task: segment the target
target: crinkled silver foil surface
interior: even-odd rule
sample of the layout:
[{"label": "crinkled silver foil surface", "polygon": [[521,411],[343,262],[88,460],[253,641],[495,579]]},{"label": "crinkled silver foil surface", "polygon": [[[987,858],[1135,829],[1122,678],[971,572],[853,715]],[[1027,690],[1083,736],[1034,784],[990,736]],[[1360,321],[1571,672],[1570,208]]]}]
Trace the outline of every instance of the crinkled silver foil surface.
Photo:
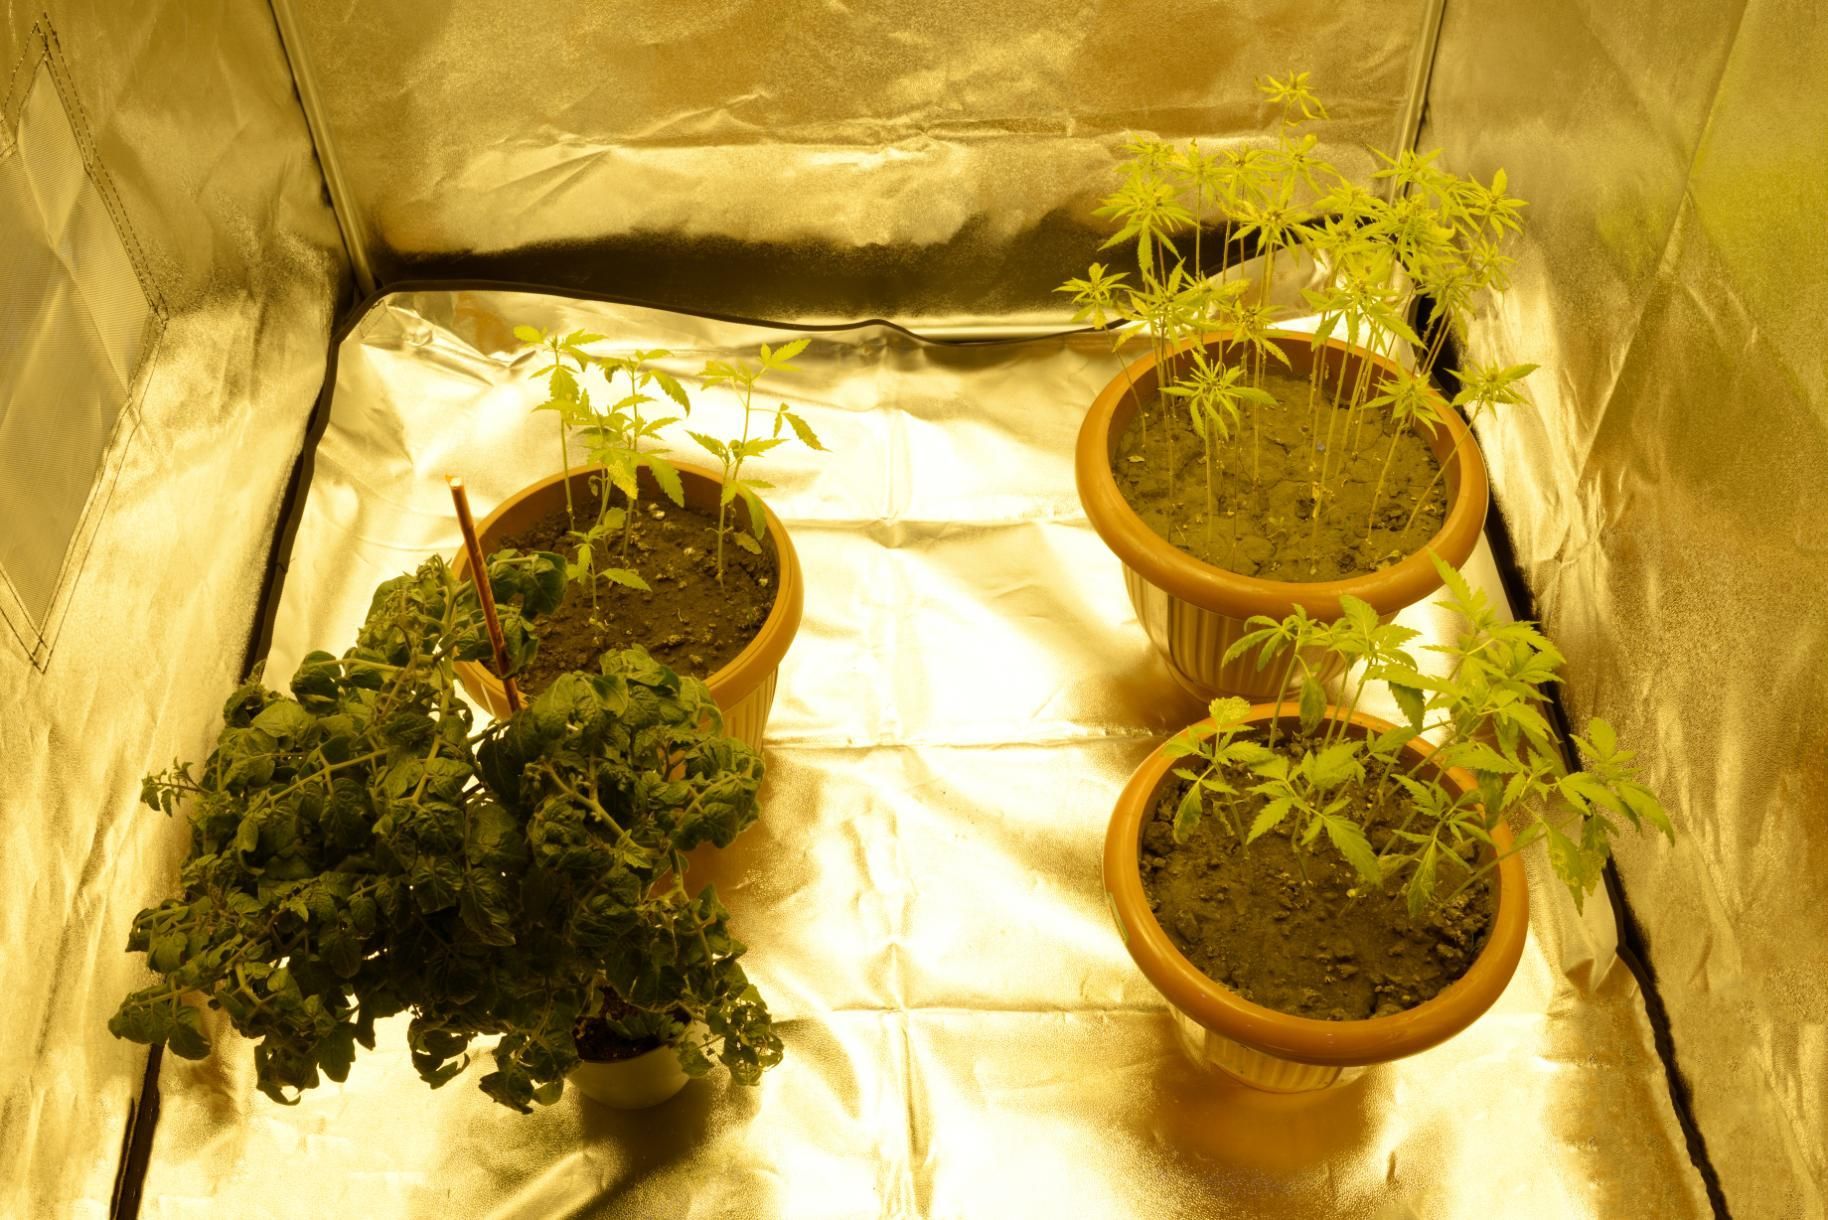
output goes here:
[{"label": "crinkled silver foil surface", "polygon": [[[147,1216],[1062,1217],[1690,1217],[1704,1214],[1632,977],[1613,958],[1612,915],[1601,897],[1582,918],[1532,861],[1533,936],[1514,982],[1491,1013],[1446,1045],[1328,1093],[1293,1098],[1248,1092],[1196,1074],[1177,1048],[1166,1006],[1129,961],[1103,903],[1098,856],[1111,805],[1126,775],[1162,736],[1198,717],[1134,622],[1115,559],[1084,522],[1073,486],[1070,453],[1084,405],[1115,369],[1104,339],[1087,336],[948,347],[872,325],[815,336],[798,381],[777,383],[834,452],[768,454],[771,504],[792,529],[807,580],[805,624],[785,662],[769,736],[763,820],[731,849],[737,881],[725,896],[786,1040],[787,1060],[750,1091],[713,1077],[652,1112],[615,1115],[575,1096],[525,1118],[495,1106],[474,1087],[484,1062],[435,1092],[412,1073],[398,1020],[349,1076],[283,1109],[253,1091],[250,1046],[225,1033],[211,1061],[168,1063],[143,1212]],[[284,676],[307,649],[346,645],[378,581],[458,544],[442,474],[464,474],[479,512],[555,465],[549,417],[532,415],[534,358],[512,353],[511,324],[597,330],[622,347],[670,347],[680,374],[784,332],[639,309],[504,292],[395,293],[372,309],[339,348],[334,397],[279,608],[270,671]],[[715,433],[735,409],[703,393],[693,419]],[[1423,606],[1406,620],[1438,637],[1444,612]],[[1479,553],[1473,578],[1496,590],[1489,556]]]},{"label": "crinkled silver foil surface", "polygon": [[1484,430],[1496,490],[1543,618],[1570,658],[1567,698],[1577,718],[1601,713],[1634,741],[1682,827],[1678,845],[1627,843],[1619,854],[1626,895],[1645,930],[1699,1125],[1735,1217],[1828,1216],[1828,573],[1828,365],[1821,340],[1828,307],[1828,243],[1821,214],[1828,201],[1828,27],[1818,6],[1751,0],[1658,4],[1567,1],[1538,6],[1448,6],[1423,144],[1484,175],[1501,165],[1531,208],[1514,290],[1475,330],[1476,355],[1545,365],[1530,381],[1536,405]]},{"label": "crinkled silver foil surface", "polygon": [[779,319],[979,318],[1051,312],[1051,289],[1082,267],[1103,233],[1089,214],[1129,132],[1222,143],[1261,135],[1271,116],[1252,85],[1263,74],[1309,69],[1335,120],[1319,126],[1324,151],[1361,173],[1373,165],[1363,146],[1397,147],[1431,5],[1427,0],[1376,0],[1347,6],[1300,0],[1239,4],[1223,0],[872,0],[868,3],[644,0],[526,5],[454,0],[431,6],[411,0],[274,0],[296,27],[293,61],[318,110],[319,138],[345,195],[352,240],[379,280],[450,274],[585,288],[663,305]]},{"label": "crinkled silver foil surface", "polygon": [[[25,1219],[105,1215],[148,1051],[111,1038],[104,1025],[120,996],[145,979],[141,961],[122,952],[133,912],[168,891],[185,838],[183,827],[137,805],[139,775],[209,745],[224,692],[239,673],[283,487],[300,444],[306,412],[322,373],[331,316],[348,274],[270,15],[262,6],[201,0],[123,4],[98,0],[0,4],[0,96],[50,63],[84,137],[88,173],[104,175],[128,231],[122,235],[166,319],[138,374],[131,426],[114,437],[113,480],[89,508],[94,531],[79,559],[55,641],[38,669],[10,634],[0,634],[0,1029],[0,1215]],[[3,323],[22,352],[57,340],[33,330],[50,311],[29,310]],[[70,404],[52,399],[13,404],[13,410],[65,411]],[[10,233],[0,233],[0,274],[11,274]],[[80,261],[72,269],[79,291],[96,291]]]}]

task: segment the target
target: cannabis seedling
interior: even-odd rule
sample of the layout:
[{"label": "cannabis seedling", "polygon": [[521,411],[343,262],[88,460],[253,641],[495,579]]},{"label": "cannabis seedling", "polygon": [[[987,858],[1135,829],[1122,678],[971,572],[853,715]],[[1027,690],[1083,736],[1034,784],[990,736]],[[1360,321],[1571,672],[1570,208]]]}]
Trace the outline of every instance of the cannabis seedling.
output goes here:
[{"label": "cannabis seedling", "polygon": [[[1273,144],[1209,154],[1193,143],[1179,151],[1157,140],[1131,139],[1118,169],[1120,185],[1094,212],[1117,226],[1102,248],[1134,249],[1135,269],[1113,271],[1098,263],[1057,290],[1072,296],[1076,319],[1114,330],[1114,351],[1134,336],[1146,337],[1162,379],[1156,402],[1145,403],[1131,383],[1139,430],[1146,445],[1153,415],[1175,397],[1168,353],[1193,336],[1216,331],[1243,351],[1252,387],[1261,389],[1266,361],[1288,363],[1274,330],[1290,312],[1267,296],[1279,258],[1302,254],[1321,271],[1320,287],[1303,290],[1308,309],[1318,315],[1309,380],[1308,510],[1316,538],[1325,506],[1335,501],[1351,460],[1365,449],[1366,419],[1389,407],[1401,436],[1412,419],[1427,424],[1434,412],[1416,409],[1407,384],[1387,385],[1374,360],[1361,360],[1351,377],[1326,345],[1335,336],[1429,379],[1450,335],[1465,336],[1465,320],[1486,293],[1505,288],[1511,262],[1504,245],[1520,231],[1522,202],[1510,196],[1502,169],[1488,185],[1441,169],[1436,151],[1382,155],[1372,180],[1385,196],[1349,180],[1317,153],[1319,139],[1303,125],[1327,115],[1305,72],[1257,84],[1280,119]],[[1202,261],[1203,232],[1216,223],[1226,229],[1216,270]],[[1261,411],[1278,409],[1266,404],[1251,410],[1253,484],[1259,476]],[[1254,292],[1257,277],[1236,276],[1253,244],[1262,264],[1263,292]],[[1407,533],[1440,480],[1440,470],[1408,513]],[[1176,244],[1192,229],[1193,264],[1183,263]],[[1208,445],[1206,478],[1212,479],[1224,447]],[[1177,467],[1170,428],[1167,477],[1170,497]],[[1423,296],[1431,302],[1427,318],[1412,324]],[[1381,489],[1395,453],[1382,454]],[[1333,409],[1320,427],[1322,408],[1330,396]]]},{"label": "cannabis seedling", "polygon": [[[766,537],[766,518],[758,492],[772,487],[771,483],[742,476],[744,463],[788,441],[782,434],[784,424],[800,442],[817,451],[826,450],[808,424],[782,401],[773,412],[771,435],[764,437],[752,436],[754,387],[764,373],[792,371],[799,367],[791,362],[808,346],[808,339],[798,339],[776,348],[762,344],[756,362],[740,359],[708,361],[701,375],[707,386],[725,385],[737,396],[742,408],[741,434],[726,441],[693,430],[687,435],[721,463],[723,475],[716,535],[716,576],[721,586],[724,579],[724,544],[727,536],[750,553],[761,554],[760,541]],[[730,529],[729,513],[734,501],[741,499],[750,516],[750,533]]]},{"label": "cannabis seedling", "polygon": [[[723,846],[755,819],[761,760],[747,745],[723,735],[721,715],[702,682],[676,676],[639,650],[605,654],[598,674],[564,674],[523,710],[478,732],[454,687],[453,665],[491,653],[476,595],[436,559],[378,588],[355,647],[339,658],[317,651],[303,659],[287,696],[264,688],[258,675],[231,695],[216,747],[201,767],[181,764],[144,782],[144,801],[168,814],[187,808],[192,835],[178,895],[136,916],[128,948],[146,953],[159,981],[126,997],[108,1024],[114,1034],[199,1059],[209,1051],[198,1001],[221,1011],[254,1045],[257,1085],[285,1105],[326,1076],[343,1081],[359,1045],[373,1049],[377,1020],[410,1011],[407,1041],[420,1076],[435,1088],[463,1070],[476,1037],[497,1037],[483,1092],[518,1111],[557,1100],[576,1055],[578,1019],[608,1012],[620,1033],[659,1035],[694,1076],[708,1070],[713,1049],[739,1082],[752,1083],[782,1055],[764,1003],[744,975],[725,911],[711,888],[687,892],[685,852],[705,842]],[[526,618],[552,609],[565,592],[562,556],[497,554],[489,567],[513,670],[525,666],[537,648]]]},{"label": "cannabis seedling", "polygon": [[[1449,593],[1444,604],[1467,624],[1452,644],[1429,646],[1453,662],[1446,676],[1423,673],[1407,648],[1416,632],[1379,621],[1368,603],[1342,596],[1343,618],[1327,625],[1299,613],[1279,622],[1259,615],[1226,655],[1227,662],[1256,652],[1258,669],[1280,661],[1286,678],[1299,684],[1295,729],[1278,745],[1282,701],[1266,730],[1245,723],[1248,705],[1241,699],[1214,699],[1209,721],[1179,734],[1166,747],[1187,787],[1173,824],[1182,841],[1210,811],[1246,845],[1275,830],[1289,835],[1299,863],[1323,838],[1352,865],[1365,891],[1400,884],[1412,916],[1451,899],[1507,857],[1543,840],[1553,867],[1579,907],[1596,886],[1622,822],[1674,836],[1671,821],[1606,722],[1595,717],[1575,741],[1586,763],[1571,771],[1564,763],[1542,705],[1562,657],[1531,623],[1502,621],[1485,597],[1436,556],[1435,564]],[[1402,712],[1403,722],[1374,736],[1348,731],[1361,698],[1374,683],[1384,686]],[[1329,703],[1319,676],[1331,657],[1347,666],[1351,696],[1343,707]],[[1404,748],[1427,732],[1441,739],[1430,760],[1408,760]],[[1440,778],[1451,768],[1467,768],[1477,779],[1473,790],[1458,793]],[[1524,827],[1501,853],[1492,832],[1506,818]]]}]

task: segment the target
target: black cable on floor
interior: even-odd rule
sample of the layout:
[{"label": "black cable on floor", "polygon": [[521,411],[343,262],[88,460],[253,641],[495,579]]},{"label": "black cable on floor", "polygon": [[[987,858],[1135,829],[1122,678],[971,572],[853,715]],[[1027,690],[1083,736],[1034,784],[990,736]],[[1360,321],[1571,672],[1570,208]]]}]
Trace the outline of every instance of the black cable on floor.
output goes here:
[{"label": "black cable on floor", "polygon": [[122,1152],[111,1194],[110,1215],[114,1220],[135,1220],[139,1214],[145,1177],[160,1106],[158,1079],[163,1047],[154,1044],[149,1051],[138,1098],[131,1106],[123,1134]]},{"label": "black cable on floor", "polygon": [[[1692,1106],[1692,1090],[1678,1063],[1669,1015],[1660,992],[1647,937],[1630,904],[1614,862],[1608,859],[1603,871],[1605,889],[1615,915],[1617,935],[1617,955],[1639,984],[1658,1057],[1662,1064],[1675,1118],[1682,1132],[1689,1159],[1700,1176],[1716,1220],[1730,1220],[1731,1213]],[[1508,527],[1492,491],[1484,531],[1513,617],[1538,622],[1533,594],[1522,574]],[[1558,686],[1550,686],[1547,711],[1567,766],[1577,770],[1582,764],[1572,743],[1573,726]],[[1453,335],[1448,334],[1436,363],[1433,380],[1449,401],[1461,388],[1450,370],[1460,361]],[[1424,299],[1421,316],[1426,316],[1428,304]]]}]

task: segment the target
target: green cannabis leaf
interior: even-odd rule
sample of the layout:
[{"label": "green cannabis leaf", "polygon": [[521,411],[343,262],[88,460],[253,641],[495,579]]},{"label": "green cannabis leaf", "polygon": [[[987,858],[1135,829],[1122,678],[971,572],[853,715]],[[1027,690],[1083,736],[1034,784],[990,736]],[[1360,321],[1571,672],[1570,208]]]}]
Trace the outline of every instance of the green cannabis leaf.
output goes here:
[{"label": "green cannabis leaf", "polygon": [[[1213,368],[1242,367],[1250,391],[1261,391],[1267,364],[1291,365],[1285,345],[1298,337],[1281,327],[1294,313],[1270,294],[1279,261],[1298,258],[1312,266],[1317,285],[1301,290],[1306,311],[1316,315],[1306,409],[1317,441],[1306,454],[1311,549],[1315,549],[1325,507],[1342,495],[1348,463],[1366,449],[1366,420],[1387,409],[1396,425],[1378,477],[1366,538],[1384,510],[1390,524],[1404,516],[1383,503],[1397,436],[1432,428],[1447,407],[1426,390],[1450,334],[1465,339],[1467,320],[1487,296],[1509,286],[1509,242],[1521,231],[1523,202],[1511,196],[1502,169],[1486,184],[1441,167],[1439,150],[1381,154],[1372,178],[1383,194],[1350,180],[1319,154],[1319,136],[1305,126],[1329,116],[1306,71],[1261,78],[1256,87],[1281,118],[1272,138],[1211,154],[1192,141],[1181,150],[1147,137],[1130,137],[1116,166],[1118,186],[1093,212],[1115,226],[1102,246],[1136,262],[1119,270],[1097,261],[1055,290],[1071,297],[1075,319],[1112,332],[1114,351],[1136,336],[1146,338],[1161,382],[1152,402],[1123,369],[1145,445],[1153,418],[1186,404],[1205,446],[1207,488],[1230,487],[1213,434],[1238,426],[1195,404],[1192,382],[1215,375],[1175,355],[1196,340],[1214,346]],[[1513,384],[1534,365],[1460,373],[1464,389],[1453,401],[1474,419],[1496,405],[1522,402]],[[1260,411],[1297,409],[1265,397],[1250,410],[1252,483],[1261,481]],[[1324,350],[1335,339],[1384,359],[1360,360],[1351,375]],[[1408,508],[1406,535],[1453,460],[1453,453]],[[1171,498],[1180,465],[1170,428],[1165,475]],[[1203,248],[1209,230],[1219,239],[1217,267]],[[1208,545],[1217,509],[1208,490]]]},{"label": "green cannabis leaf", "polygon": [[[769,437],[752,437],[754,388],[764,373],[795,371],[801,367],[792,362],[809,346],[809,340],[801,337],[779,347],[761,344],[757,360],[711,360],[700,375],[707,386],[725,386],[733,392],[742,406],[742,428],[739,436],[724,440],[698,432],[687,432],[692,440],[721,463],[723,479],[716,536],[716,576],[721,586],[725,571],[725,543],[727,538],[751,553],[761,554],[760,541],[766,537],[766,519],[758,492],[772,486],[768,482],[742,476],[744,462],[764,454],[789,440],[781,433],[785,426],[797,441],[816,451],[827,451],[810,426],[783,401],[774,410]],[[729,516],[730,506],[740,498],[749,516],[749,531],[732,530]]]},{"label": "green cannabis leaf", "polygon": [[[1632,752],[1621,748],[1610,724],[1595,718],[1575,741],[1586,765],[1574,771],[1564,765],[1549,722],[1540,709],[1563,657],[1531,622],[1508,622],[1454,569],[1430,553],[1447,591],[1441,603],[1460,617],[1465,627],[1451,643],[1427,646],[1451,662],[1446,677],[1423,674],[1408,649],[1417,632],[1380,619],[1371,605],[1346,595],[1340,620],[1318,623],[1299,608],[1281,622],[1259,615],[1225,655],[1226,663],[1255,652],[1259,670],[1281,660],[1281,691],[1298,687],[1296,731],[1278,737],[1285,714],[1259,728],[1245,725],[1243,700],[1214,701],[1208,721],[1183,732],[1163,747],[1187,787],[1173,821],[1173,835],[1183,841],[1210,812],[1246,844],[1286,826],[1298,860],[1324,837],[1371,890],[1397,881],[1413,915],[1454,896],[1501,861],[1492,832],[1505,819],[1519,826],[1510,854],[1545,840],[1551,865],[1579,907],[1597,884],[1621,824],[1674,836],[1673,821],[1657,797],[1640,781]],[[1384,686],[1407,720],[1374,736],[1347,732],[1362,698],[1375,683]],[[1330,705],[1319,676],[1332,663],[1344,664],[1350,698]],[[1405,747],[1425,733],[1440,739],[1429,765],[1406,758]],[[1458,792],[1441,777],[1455,767],[1474,774],[1473,790]]]}]

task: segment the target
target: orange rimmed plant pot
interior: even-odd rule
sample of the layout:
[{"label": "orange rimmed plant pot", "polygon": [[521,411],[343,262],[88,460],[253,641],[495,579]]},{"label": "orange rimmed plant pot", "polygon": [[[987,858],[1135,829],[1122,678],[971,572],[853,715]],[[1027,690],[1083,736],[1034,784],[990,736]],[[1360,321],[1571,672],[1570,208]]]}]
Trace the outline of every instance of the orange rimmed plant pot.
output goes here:
[{"label": "orange rimmed plant pot", "polygon": [[[1312,1091],[1344,1083],[1366,1066],[1393,1061],[1431,1048],[1462,1031],[1491,1007],[1506,988],[1520,960],[1528,929],[1527,883],[1520,856],[1508,855],[1497,866],[1497,905],[1491,932],[1466,973],[1432,998],[1397,1014],[1349,1021],[1331,1021],[1290,1015],[1253,1003],[1208,976],[1176,948],[1148,905],[1140,873],[1140,836],[1159,795],[1180,762],[1166,753],[1164,744],[1138,767],[1118,799],[1104,844],[1103,875],[1109,905],[1132,959],[1170,1004],[1184,1047],[1196,1063],[1256,1088],[1278,1092]],[[1291,709],[1267,703],[1251,707],[1247,723],[1295,720]],[[1390,729],[1389,723],[1361,713],[1352,717],[1349,730],[1360,736]],[[1456,793],[1477,787],[1469,773],[1455,768],[1440,774]],[[1410,758],[1425,761],[1434,750],[1419,740],[1406,747]],[[1502,852],[1513,842],[1502,823],[1491,834]]]},{"label": "orange rimmed plant pot", "polygon": [[[803,576],[790,535],[775,514],[764,505],[768,534],[762,545],[777,559],[778,581],[775,600],[759,631],[734,658],[704,679],[725,720],[725,732],[759,751],[777,684],[779,667],[799,627],[803,609]],[[503,541],[565,507],[565,477],[561,472],[535,483],[506,499],[477,526],[483,554],[499,549]],[[509,715],[504,685],[493,672],[481,663],[461,662],[454,668],[464,689],[499,719]],[[717,474],[684,464],[678,464],[686,505],[716,514],[722,485]],[[580,504],[595,504],[598,499],[590,481],[598,466],[571,472],[571,495]],[[666,505],[646,468],[640,471],[642,497]],[[460,549],[451,566],[459,580],[468,579],[468,555]]]},{"label": "orange rimmed plant pot", "polygon": [[[1349,594],[1370,604],[1384,621],[1433,594],[1442,585],[1425,549],[1431,549],[1456,568],[1464,566],[1481,536],[1488,500],[1487,474],[1475,440],[1458,414],[1443,408],[1444,426],[1425,437],[1445,471],[1449,510],[1427,548],[1378,571],[1341,580],[1305,583],[1260,579],[1202,562],[1156,534],[1127,503],[1111,470],[1117,447],[1137,407],[1155,398],[1158,373],[1153,353],[1132,363],[1095,398],[1078,434],[1075,457],[1076,488],[1092,526],[1123,564],[1126,586],[1139,619],[1179,683],[1202,698],[1228,693],[1253,699],[1274,698],[1283,672],[1278,665],[1259,670],[1252,654],[1224,663],[1225,652],[1247,631],[1246,621],[1255,614],[1282,620],[1299,604],[1315,619],[1329,623],[1341,617],[1340,596]],[[1388,359],[1337,341],[1324,344],[1331,376],[1355,377],[1363,361],[1374,364],[1373,386],[1397,372]],[[1273,336],[1297,375],[1307,377],[1315,357],[1309,335],[1281,331]],[[1176,356],[1202,344],[1215,352],[1228,346],[1225,336],[1210,335],[1177,345]]]}]

